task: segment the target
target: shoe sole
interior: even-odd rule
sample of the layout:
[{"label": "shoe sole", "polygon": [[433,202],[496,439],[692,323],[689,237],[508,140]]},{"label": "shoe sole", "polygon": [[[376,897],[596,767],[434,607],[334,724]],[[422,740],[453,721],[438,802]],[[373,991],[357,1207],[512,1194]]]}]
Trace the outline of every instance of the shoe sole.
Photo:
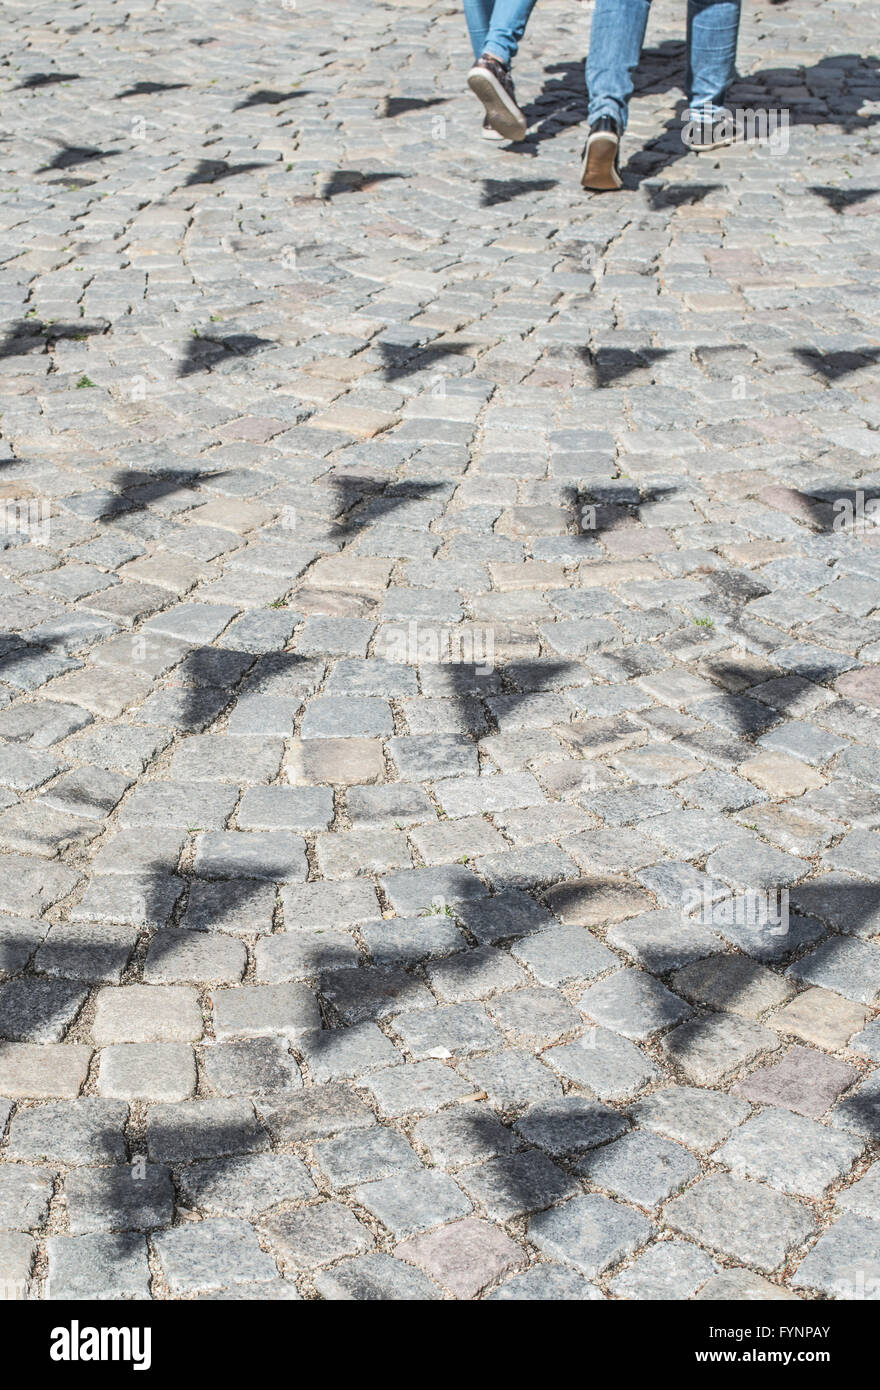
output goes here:
[{"label": "shoe sole", "polygon": [[520,141],[525,137],[527,126],[524,115],[507,94],[501,84],[487,69],[475,68],[468,74],[467,81],[468,86],[484,106],[488,120],[493,129],[505,139],[512,141]]},{"label": "shoe sole", "polygon": [[600,133],[589,137],[587,144],[581,176],[581,187],[595,191],[617,190],[623,186],[621,177],[616,167],[616,160],[619,148],[619,138],[611,133]]}]

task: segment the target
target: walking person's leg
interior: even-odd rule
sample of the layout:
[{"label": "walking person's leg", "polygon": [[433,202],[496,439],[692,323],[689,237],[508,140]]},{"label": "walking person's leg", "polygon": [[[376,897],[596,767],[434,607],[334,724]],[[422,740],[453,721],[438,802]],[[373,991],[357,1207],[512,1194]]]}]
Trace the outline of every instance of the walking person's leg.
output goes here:
[{"label": "walking person's leg", "polygon": [[[687,40],[688,60],[686,84],[688,103],[688,142],[702,148],[721,143],[728,143],[732,135],[724,106],[725,91],[734,75],[740,15],[740,0],[687,0]],[[717,136],[720,121],[723,133]]]},{"label": "walking person's leg", "polygon": [[526,132],[526,120],[516,101],[509,66],[517,51],[535,0],[464,0],[466,19],[476,62],[468,74],[468,85],[483,104],[486,112],[484,126],[507,140],[522,140]]},{"label": "walking person's leg", "polygon": [[650,9],[650,0],[596,0],[591,27],[586,73],[590,132],[585,149],[581,180],[583,186],[595,190],[617,189],[622,186],[619,170],[619,141],[627,123],[629,102],[633,89],[633,73],[638,64]]}]

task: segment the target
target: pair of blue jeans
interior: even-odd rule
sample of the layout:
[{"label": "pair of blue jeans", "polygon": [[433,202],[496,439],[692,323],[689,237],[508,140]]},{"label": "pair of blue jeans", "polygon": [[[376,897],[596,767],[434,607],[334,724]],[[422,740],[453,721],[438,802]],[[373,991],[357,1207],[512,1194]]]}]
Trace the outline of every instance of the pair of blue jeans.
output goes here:
[{"label": "pair of blue jeans", "polygon": [[509,65],[517,50],[536,0],[464,0],[465,17],[475,59],[479,58],[483,53],[488,53]]},{"label": "pair of blue jeans", "polygon": [[[633,90],[632,75],[638,64],[650,10],[650,0],[596,0],[591,27],[589,54],[586,66],[586,80],[589,97],[588,119],[591,126],[601,116],[612,116],[623,130],[626,126],[629,100]],[[705,115],[717,116],[723,109],[724,91],[734,75],[741,0],[687,0],[687,67],[686,90],[690,110]]]}]

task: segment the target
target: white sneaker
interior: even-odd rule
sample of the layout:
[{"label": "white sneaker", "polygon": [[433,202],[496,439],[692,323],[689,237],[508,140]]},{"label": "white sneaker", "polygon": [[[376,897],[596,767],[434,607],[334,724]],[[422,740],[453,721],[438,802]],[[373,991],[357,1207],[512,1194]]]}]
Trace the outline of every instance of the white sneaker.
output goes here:
[{"label": "white sneaker", "polygon": [[481,129],[481,135],[484,140],[495,142],[503,141],[505,137],[496,130],[492,126],[487,115],[484,119]]}]

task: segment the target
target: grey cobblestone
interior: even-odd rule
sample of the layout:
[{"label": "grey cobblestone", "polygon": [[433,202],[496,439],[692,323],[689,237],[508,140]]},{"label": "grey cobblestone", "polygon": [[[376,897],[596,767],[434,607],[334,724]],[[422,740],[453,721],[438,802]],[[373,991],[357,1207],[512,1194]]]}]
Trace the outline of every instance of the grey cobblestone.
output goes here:
[{"label": "grey cobblestone", "polygon": [[[870,6],[745,7],[730,106],[790,117],[791,142],[772,156],[748,138],[698,158],[678,132],[681,6],[655,0],[617,194],[595,198],[576,184],[587,111],[576,58],[586,50],[588,13],[543,0],[518,51],[515,78],[532,127],[518,151],[481,142],[461,8],[438,3],[243,6],[222,19],[197,0],[166,24],[112,1],[93,16],[14,6],[5,25],[6,109],[0,575],[0,1211],[27,1227],[3,1232],[0,1277],[32,1278],[34,1297],[278,1300],[858,1298],[875,1278],[873,1178],[861,1176],[878,1129],[880,786],[880,573],[873,530],[854,504],[875,492],[876,197],[876,186]],[[380,1134],[411,1167],[355,1173],[333,1203],[318,1151],[357,1154]],[[790,889],[788,929],[756,928],[747,904]],[[128,1178],[146,1134],[149,1182]],[[69,1191],[50,1207],[38,1170]]]}]

